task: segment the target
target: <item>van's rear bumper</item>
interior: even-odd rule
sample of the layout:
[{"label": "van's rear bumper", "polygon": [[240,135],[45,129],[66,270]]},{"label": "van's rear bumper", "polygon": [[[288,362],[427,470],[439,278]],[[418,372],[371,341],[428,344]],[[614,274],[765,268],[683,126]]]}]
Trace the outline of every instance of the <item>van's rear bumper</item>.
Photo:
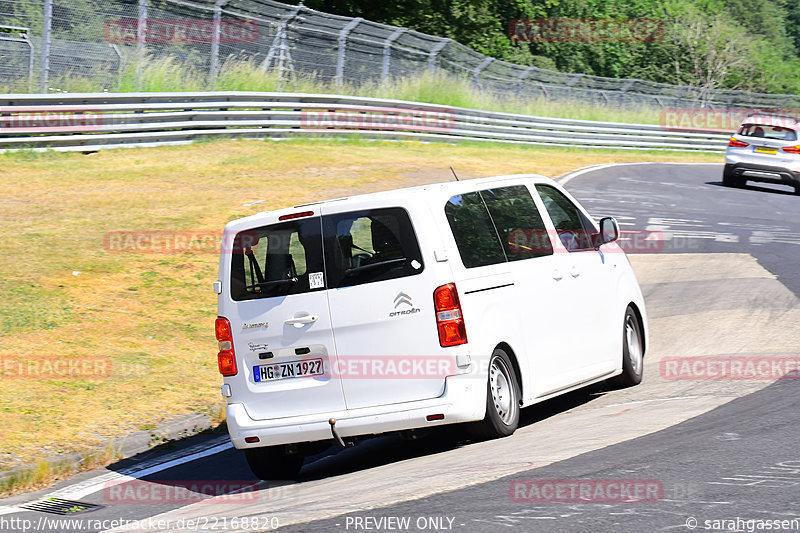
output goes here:
[{"label": "van's rear bumper", "polygon": [[[242,403],[228,403],[226,411],[226,421],[231,440],[237,449],[305,442],[333,440],[329,418],[335,418],[337,431],[343,437],[376,434],[410,429],[479,420],[484,417],[486,404],[486,385],[483,379],[476,379],[475,373],[447,377],[444,394],[439,398],[359,409],[328,412],[312,415],[266,420],[255,420],[250,417]],[[444,414],[444,420],[428,422],[425,417],[434,414]],[[246,437],[258,437],[259,441],[255,443],[245,443]]]}]

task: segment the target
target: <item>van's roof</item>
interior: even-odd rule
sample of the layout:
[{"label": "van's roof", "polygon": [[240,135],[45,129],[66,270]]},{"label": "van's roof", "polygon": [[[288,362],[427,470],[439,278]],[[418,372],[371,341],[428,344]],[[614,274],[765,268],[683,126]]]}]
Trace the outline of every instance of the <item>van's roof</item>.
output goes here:
[{"label": "van's roof", "polygon": [[323,207],[327,204],[356,200],[360,201],[372,198],[378,201],[384,201],[393,198],[402,198],[406,201],[411,194],[423,191],[437,189],[446,193],[451,188],[455,194],[464,189],[464,183],[476,188],[483,188],[487,185],[522,178],[532,179],[543,182],[553,182],[550,178],[537,174],[513,174],[481,178],[455,180],[411,187],[344,197],[293,206],[276,210],[262,212],[240,219],[228,223],[228,229],[238,229],[232,226],[252,226],[259,223],[260,219],[264,219],[270,216],[295,213],[299,209],[317,206]]}]

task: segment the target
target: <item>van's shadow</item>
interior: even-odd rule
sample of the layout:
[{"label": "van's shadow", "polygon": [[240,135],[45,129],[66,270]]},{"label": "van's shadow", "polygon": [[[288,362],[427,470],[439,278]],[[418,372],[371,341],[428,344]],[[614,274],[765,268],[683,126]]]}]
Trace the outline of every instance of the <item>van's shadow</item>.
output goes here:
[{"label": "van's shadow", "polygon": [[[741,189],[776,194],[787,195],[791,196],[795,195],[794,191],[757,185],[747,184],[741,187]],[[722,181],[709,181],[705,184],[722,187],[729,189],[729,187],[723,185]],[[785,185],[774,184],[775,187],[780,187]],[[786,185],[784,187],[790,187],[792,186]]]},{"label": "van's shadow", "polygon": [[[477,442],[462,424],[434,428],[428,433],[415,439],[404,438],[396,434],[385,435],[359,440],[354,446],[346,448],[332,446],[323,452],[307,458],[297,481],[307,481],[326,478],[372,468],[417,457],[421,457],[459,448]],[[520,428],[525,427],[580,406],[604,395],[606,389],[604,385],[600,384],[578,390],[521,410]]]}]

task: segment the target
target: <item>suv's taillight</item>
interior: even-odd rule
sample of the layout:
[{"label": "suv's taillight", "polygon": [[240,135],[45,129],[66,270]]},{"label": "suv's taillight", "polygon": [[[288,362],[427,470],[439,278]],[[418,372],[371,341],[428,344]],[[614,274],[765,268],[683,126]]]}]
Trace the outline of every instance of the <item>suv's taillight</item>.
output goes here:
[{"label": "suv's taillight", "polygon": [[795,146],[793,147],[786,147],[782,149],[785,152],[793,154],[800,154],[800,146]]},{"label": "suv's taillight", "polygon": [[233,346],[233,342],[230,322],[225,317],[217,317],[215,324],[215,333],[219,344],[218,363],[220,373],[224,376],[231,376],[236,375],[238,371]]},{"label": "suv's taillight", "polygon": [[729,142],[728,145],[734,147],[747,147],[748,143],[745,142],[737,139],[734,137],[732,137]]},{"label": "suv's taillight", "polygon": [[458,345],[467,343],[467,338],[464,320],[457,291],[455,284],[450,283],[437,288],[434,292],[434,301],[436,314],[436,318],[440,344],[443,347]]}]

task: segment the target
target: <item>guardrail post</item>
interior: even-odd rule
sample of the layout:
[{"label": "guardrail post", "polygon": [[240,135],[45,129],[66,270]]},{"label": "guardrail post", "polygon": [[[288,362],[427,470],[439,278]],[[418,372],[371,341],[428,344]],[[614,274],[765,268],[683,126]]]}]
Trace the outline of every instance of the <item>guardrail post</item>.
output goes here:
[{"label": "guardrail post", "polygon": [[336,86],[340,88],[343,83],[344,73],[344,68],[346,49],[346,41],[347,37],[358,24],[363,21],[363,18],[359,17],[351,20],[341,31],[338,38],[338,53],[336,71]]},{"label": "guardrail post", "polygon": [[492,63],[495,59],[490,57],[486,57],[476,68],[473,75],[473,84],[478,85],[480,73]]},{"label": "guardrail post", "polygon": [[388,37],[384,43],[382,73],[381,82],[385,84],[388,80],[389,76],[389,72],[391,51],[391,47],[394,41],[398,39],[402,34],[408,31],[406,28],[399,28]]},{"label": "guardrail post", "polygon": [[451,42],[451,38],[445,38],[434,46],[429,53],[429,72],[432,76],[435,72],[436,62],[436,58],[441,51],[445,46]]},{"label": "guardrail post", "polygon": [[49,73],[49,60],[51,40],[52,10],[52,0],[44,0],[43,24],[42,37],[41,63],[40,90],[41,93],[46,93],[47,89]]}]

